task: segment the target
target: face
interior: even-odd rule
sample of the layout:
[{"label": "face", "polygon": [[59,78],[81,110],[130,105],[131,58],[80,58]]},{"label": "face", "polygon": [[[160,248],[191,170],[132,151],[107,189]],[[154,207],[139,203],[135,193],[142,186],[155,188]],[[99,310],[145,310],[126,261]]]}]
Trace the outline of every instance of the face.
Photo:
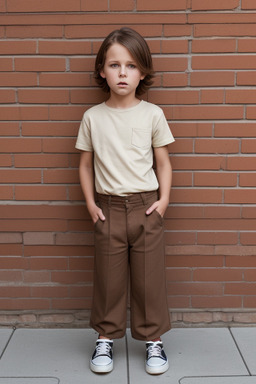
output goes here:
[{"label": "face", "polygon": [[138,68],[136,63],[127,48],[117,43],[111,45],[106,54],[106,58],[104,67],[100,74],[104,78],[105,78],[110,88],[111,95],[115,94],[117,96],[121,97],[131,95],[135,96],[136,89],[140,81],[144,79],[144,77]]}]

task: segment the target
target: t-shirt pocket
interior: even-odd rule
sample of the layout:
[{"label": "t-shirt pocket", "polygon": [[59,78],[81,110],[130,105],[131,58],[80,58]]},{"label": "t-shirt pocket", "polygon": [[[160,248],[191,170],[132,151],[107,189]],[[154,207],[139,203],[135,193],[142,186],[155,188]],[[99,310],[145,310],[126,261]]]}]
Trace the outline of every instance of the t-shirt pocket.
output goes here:
[{"label": "t-shirt pocket", "polygon": [[151,147],[151,131],[150,129],[140,128],[132,128],[132,145],[138,148],[146,148],[144,149]]}]

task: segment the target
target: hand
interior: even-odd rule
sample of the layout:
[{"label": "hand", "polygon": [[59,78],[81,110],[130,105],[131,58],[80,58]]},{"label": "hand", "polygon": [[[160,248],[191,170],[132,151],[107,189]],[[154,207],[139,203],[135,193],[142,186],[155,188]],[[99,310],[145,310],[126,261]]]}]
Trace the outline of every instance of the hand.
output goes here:
[{"label": "hand", "polygon": [[105,217],[101,209],[95,204],[91,206],[88,206],[88,210],[94,224],[100,219],[101,221],[105,221]]},{"label": "hand", "polygon": [[161,217],[163,217],[167,208],[168,204],[168,202],[162,201],[161,199],[155,202],[147,209],[146,214],[147,215],[149,215],[155,210],[159,213]]}]

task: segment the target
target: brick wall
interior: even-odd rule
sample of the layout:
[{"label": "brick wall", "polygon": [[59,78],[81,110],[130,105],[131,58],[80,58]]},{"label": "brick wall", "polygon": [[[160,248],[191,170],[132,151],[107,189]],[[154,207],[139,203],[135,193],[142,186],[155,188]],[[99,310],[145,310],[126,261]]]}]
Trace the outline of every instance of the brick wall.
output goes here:
[{"label": "brick wall", "polygon": [[256,323],[256,289],[256,220],[256,158],[255,154],[256,136],[255,120],[256,116],[256,2],[252,0],[96,0],[44,0],[0,0],[0,136],[0,325],[64,325],[77,326],[87,324],[92,292],[93,246],[93,227],[85,207],[79,184],[78,171],[79,154],[74,148],[78,127],[84,111],[89,107],[104,100],[104,96],[95,86],[92,74],[95,55],[103,38],[111,31],[124,25],[132,27],[146,37],[151,49],[157,74],[154,86],[144,98],[163,107],[177,142],[169,148],[174,171],[171,201],[166,216],[166,245],[169,303],[174,325],[202,324]]}]

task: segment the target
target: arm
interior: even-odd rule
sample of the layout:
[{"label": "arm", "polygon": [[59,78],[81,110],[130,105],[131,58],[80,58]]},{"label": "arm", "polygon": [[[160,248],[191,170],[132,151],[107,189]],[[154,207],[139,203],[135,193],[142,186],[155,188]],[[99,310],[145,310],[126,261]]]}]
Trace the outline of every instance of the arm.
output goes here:
[{"label": "arm", "polygon": [[91,217],[94,223],[99,219],[104,221],[105,219],[101,209],[96,205],[94,195],[94,180],[93,157],[93,152],[88,152],[86,151],[81,153],[79,169],[80,182],[82,190],[84,194],[87,205],[88,210]]},{"label": "arm", "polygon": [[172,178],[172,169],[169,157],[168,150],[168,146],[154,148],[154,151],[156,163],[156,174],[158,179],[159,185],[159,200],[154,203],[146,212],[148,215],[155,210],[163,217],[169,203],[169,198],[171,186]]}]

